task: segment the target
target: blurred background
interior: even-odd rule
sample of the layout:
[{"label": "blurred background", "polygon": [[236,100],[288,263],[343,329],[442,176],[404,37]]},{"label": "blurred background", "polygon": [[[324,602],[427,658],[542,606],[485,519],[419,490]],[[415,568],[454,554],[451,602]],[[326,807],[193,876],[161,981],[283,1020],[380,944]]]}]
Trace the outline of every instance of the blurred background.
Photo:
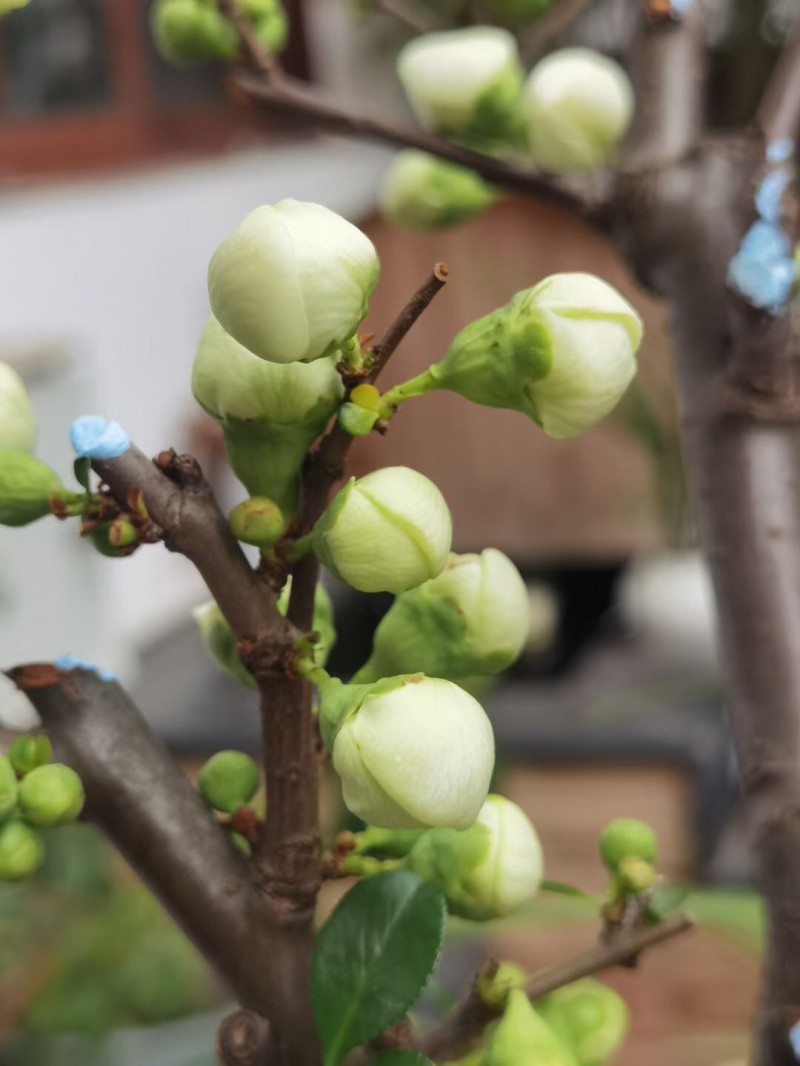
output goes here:
[{"label": "blurred background", "polygon": [[[452,281],[397,355],[386,382],[409,376],[441,355],[458,328],[551,272],[580,269],[605,276],[638,306],[647,324],[639,381],[613,417],[576,441],[552,442],[519,415],[479,408],[446,393],[406,405],[387,437],[361,439],[354,450],[354,473],[403,461],[439,483],[453,511],[459,552],[497,546],[512,557],[529,581],[533,627],[530,647],[514,671],[485,696],[500,748],[499,787],[526,809],[543,837],[549,877],[600,891],[597,832],[615,816],[641,817],[654,825],[662,841],[664,873],[689,890],[703,929],[647,957],[639,973],[615,972],[607,978],[626,996],[635,1016],[632,1036],[618,1063],[722,1064],[740,1061],[756,986],[761,917],[738,815],[735,765],[724,720],[724,693],[715,653],[714,612],[707,575],[695,550],[679,451],[665,316],[657,302],[638,289],[605,241],[554,209],[510,197],[467,226],[425,237],[394,230],[375,210],[389,152],[328,138],[245,111],[224,94],[221,69],[178,70],[163,62],[150,42],[146,0],[35,0],[0,23],[0,357],[23,373],[40,421],[40,455],[69,476],[68,426],[77,415],[98,412],[121,421],[143,450],[188,449],[198,455],[227,506],[242,496],[225,466],[215,426],[193,405],[188,384],[194,348],[208,309],[204,275],[212,249],[252,207],[289,196],[323,203],[363,226],[378,246],[384,271],[366,327],[380,333],[438,259],[450,263]],[[172,924],[87,825],[56,833],[35,889],[0,886],[0,1064],[205,1064],[225,994]],[[21,533],[0,528],[0,646],[3,666],[70,653],[115,670],[190,773],[219,747],[258,748],[254,700],[213,671],[190,617],[205,593],[188,562],[155,547],[123,561],[101,558],[66,525],[44,521]],[[285,65],[348,105],[411,121],[393,73],[393,55],[406,37],[391,18],[354,21],[345,0],[289,0],[292,34]],[[800,15],[800,0],[706,0],[713,64],[707,111],[720,131],[748,121],[781,43]],[[514,923],[490,930],[490,949],[537,968],[593,941],[597,920],[575,900],[551,898]],[[330,667],[345,677],[363,662],[387,599],[361,596],[331,583],[340,639]],[[631,30],[628,0],[595,0],[568,38],[622,56]],[[445,1003],[484,949],[467,928],[459,929],[435,994]],[[27,707],[6,687],[0,689],[0,727],[25,726]],[[333,786],[325,806],[329,832],[342,816]]]}]

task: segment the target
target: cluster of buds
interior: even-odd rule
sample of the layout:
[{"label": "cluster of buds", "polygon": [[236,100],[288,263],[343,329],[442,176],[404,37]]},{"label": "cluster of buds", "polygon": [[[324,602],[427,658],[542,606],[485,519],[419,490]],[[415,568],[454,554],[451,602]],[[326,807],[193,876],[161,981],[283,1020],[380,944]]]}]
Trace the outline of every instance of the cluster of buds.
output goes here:
[{"label": "cluster of buds", "polygon": [[[217,59],[232,61],[236,59],[239,49],[239,37],[236,27],[220,13],[216,0],[157,0],[151,14],[153,33],[157,46],[166,59],[179,64],[191,64]],[[271,51],[282,51],[288,37],[288,24],[280,0],[238,0],[244,15],[251,22],[256,39]]]},{"label": "cluster of buds", "polygon": [[599,847],[601,858],[609,873],[609,885],[604,913],[607,920],[613,924],[623,920],[631,904],[640,912],[641,905],[657,881],[656,863],[658,854],[658,840],[653,830],[646,823],[633,819],[617,819],[609,824],[602,832],[599,841]]},{"label": "cluster of buds", "polygon": [[27,879],[36,873],[44,859],[44,843],[39,830],[61,826],[76,820],[82,811],[85,798],[82,784],[77,774],[68,766],[51,762],[52,753],[49,741],[45,736],[18,736],[12,743],[6,755],[0,755],[0,881],[17,881]]}]

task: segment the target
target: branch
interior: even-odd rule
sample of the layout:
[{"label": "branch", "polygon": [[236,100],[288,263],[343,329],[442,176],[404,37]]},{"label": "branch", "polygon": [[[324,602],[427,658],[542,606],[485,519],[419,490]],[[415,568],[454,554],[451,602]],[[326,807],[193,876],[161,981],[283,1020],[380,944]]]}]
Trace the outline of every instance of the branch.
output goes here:
[{"label": "branch", "polygon": [[[628,964],[646,950],[671,939],[693,928],[693,921],[685,915],[676,915],[656,925],[615,939],[613,943],[601,944],[562,964],[545,970],[532,977],[525,986],[525,990],[533,1002],[561,987],[618,965]],[[480,994],[479,983],[484,976],[491,976],[492,967],[496,970],[496,964],[489,963],[484,967],[459,1008],[421,1042],[423,1052],[433,1059],[458,1058],[472,1050],[489,1023],[501,1014],[503,1010],[489,1007]]]},{"label": "branch", "polygon": [[244,12],[238,0],[217,0],[217,6],[221,14],[231,22],[239,34],[243,57],[246,63],[261,74],[267,82],[274,84],[279,83],[283,78],[283,72],[275,55],[258,39],[252,22]]},{"label": "branch", "polygon": [[376,9],[396,19],[412,30],[418,33],[426,33],[442,28],[442,25],[429,18],[404,0],[375,0]]},{"label": "branch", "polygon": [[222,1066],[262,1066],[270,1061],[267,1057],[269,1033],[268,1023],[259,1015],[247,1010],[238,1010],[227,1016],[220,1025],[217,1032],[216,1051]]},{"label": "branch", "polygon": [[592,0],[559,0],[542,16],[538,19],[532,28],[524,37],[525,55],[534,59],[543,53],[556,37],[567,31],[571,26],[589,6]]},{"label": "branch", "polygon": [[758,109],[757,122],[767,144],[786,139],[796,143],[800,126],[800,24],[798,24],[777,63]]}]

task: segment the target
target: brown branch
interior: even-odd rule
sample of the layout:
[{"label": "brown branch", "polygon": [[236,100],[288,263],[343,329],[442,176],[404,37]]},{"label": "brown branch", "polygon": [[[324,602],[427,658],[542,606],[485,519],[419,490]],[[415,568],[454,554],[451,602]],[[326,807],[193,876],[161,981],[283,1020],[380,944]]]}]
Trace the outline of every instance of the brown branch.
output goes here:
[{"label": "brown branch", "polygon": [[[686,915],[677,915],[666,919],[657,925],[615,938],[613,943],[601,944],[560,965],[549,968],[533,976],[524,987],[531,1000],[535,1001],[568,984],[619,965],[629,964],[643,952],[692,929],[694,924]],[[489,963],[483,968],[459,1008],[421,1042],[422,1051],[434,1060],[457,1058],[467,1054],[474,1048],[488,1024],[502,1013],[502,1008],[495,1008],[487,1004],[480,993],[481,980],[492,976],[492,966],[496,970],[496,964]]]},{"label": "brown branch", "polygon": [[376,141],[400,148],[415,148],[450,162],[473,170],[489,182],[503,188],[537,197],[556,206],[590,217],[603,206],[607,191],[600,175],[594,181],[576,182],[551,176],[527,167],[494,159],[427,133],[399,126],[374,117],[353,113],[323,99],[294,80],[286,78],[276,88],[254,73],[241,73],[233,77],[230,83],[235,95],[257,107],[293,118],[326,131],[360,139]]},{"label": "brown branch", "polygon": [[246,63],[261,74],[268,83],[277,84],[283,79],[282,69],[275,55],[257,37],[253,24],[242,9],[239,0],[217,0],[217,5],[221,14],[233,24],[239,35],[243,57]]},{"label": "brown branch", "polygon": [[529,32],[525,34],[522,40],[526,57],[535,58],[542,54],[556,38],[567,31],[571,26],[589,6],[592,0],[558,0],[545,14],[539,18]]},{"label": "brown branch", "polygon": [[227,1016],[220,1025],[217,1032],[216,1051],[222,1066],[262,1066],[269,1061],[267,1054],[269,1035],[268,1023],[258,1014],[245,1010],[238,1010]]},{"label": "brown branch", "polygon": [[757,118],[757,123],[767,143],[785,139],[796,142],[800,131],[800,25],[798,25],[784,49],[776,65],[759,107]]},{"label": "brown branch", "polygon": [[396,19],[412,30],[418,33],[426,33],[442,28],[441,24],[434,21],[412,6],[404,0],[375,0],[375,8],[380,11]]}]

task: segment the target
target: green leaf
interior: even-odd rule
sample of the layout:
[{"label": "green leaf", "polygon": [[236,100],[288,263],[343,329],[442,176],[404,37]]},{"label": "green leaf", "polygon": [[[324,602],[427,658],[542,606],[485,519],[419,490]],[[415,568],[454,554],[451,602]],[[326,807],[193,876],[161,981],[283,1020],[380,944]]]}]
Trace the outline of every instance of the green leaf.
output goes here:
[{"label": "green leaf", "polygon": [[378,1054],[373,1060],[374,1066],[435,1066],[425,1055],[412,1051],[401,1050],[399,1051],[391,1051]]},{"label": "green leaf", "polygon": [[311,1003],[325,1052],[325,1066],[335,1066],[350,1049],[370,1040],[402,1018],[424,988],[439,955],[446,921],[446,906],[441,892],[408,871],[398,870],[368,878],[353,887],[335,909],[318,936],[312,969]]},{"label": "green leaf", "polygon": [[76,479],[81,486],[87,493],[91,492],[90,478],[91,470],[91,463],[89,458],[86,457],[76,458],[73,465],[74,475]]},{"label": "green leaf", "polygon": [[550,880],[543,880],[540,886],[540,891],[586,900],[594,902],[593,898],[588,894],[575,886],[562,882]]},{"label": "green leaf", "polygon": [[677,909],[685,903],[689,894],[689,887],[684,885],[672,884],[657,887],[653,892],[647,907],[646,915],[648,920],[654,923],[658,923],[671,912]]}]

